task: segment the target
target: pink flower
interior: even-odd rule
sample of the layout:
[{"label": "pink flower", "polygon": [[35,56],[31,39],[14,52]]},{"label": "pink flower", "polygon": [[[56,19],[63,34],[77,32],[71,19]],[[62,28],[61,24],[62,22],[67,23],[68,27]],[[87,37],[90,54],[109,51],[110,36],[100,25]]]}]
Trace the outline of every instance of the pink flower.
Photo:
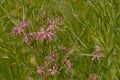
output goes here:
[{"label": "pink flower", "polygon": [[20,27],[16,27],[16,26],[12,28],[12,34],[17,35],[22,34],[20,33],[24,33],[24,29]]},{"label": "pink flower", "polygon": [[93,52],[92,54],[93,54],[92,60],[97,60],[100,64],[101,58],[105,57],[102,55],[102,53]]},{"label": "pink flower", "polygon": [[46,33],[48,41],[49,40],[50,41],[55,37],[55,33],[54,32],[50,32],[50,31]]},{"label": "pink flower", "polygon": [[57,22],[58,22],[62,19],[59,17],[58,17],[54,20],[53,18],[53,20],[49,18],[48,19],[48,23],[49,25],[47,29],[49,32],[49,30],[53,30],[58,29]]},{"label": "pink flower", "polygon": [[41,67],[37,66],[37,73],[44,73],[44,67]]},{"label": "pink flower", "polygon": [[50,41],[55,37],[55,33],[53,32],[44,30],[44,28],[43,28],[38,32],[37,33],[37,40],[42,40],[43,41],[48,39]]},{"label": "pink flower", "polygon": [[51,72],[49,73],[53,76],[55,76],[57,73],[57,69],[56,71],[55,67],[52,67],[54,68],[47,70]]},{"label": "pink flower", "polygon": [[27,27],[28,23],[24,21],[23,20],[20,24],[20,27],[24,28]]},{"label": "pink flower", "polygon": [[42,28],[38,33],[37,31],[37,37],[38,41],[39,39],[43,41],[46,39],[47,39],[45,32],[46,31]]},{"label": "pink flower", "polygon": [[24,35],[23,41],[27,42],[35,39],[36,35],[37,35],[36,32],[34,32]]},{"label": "pink flower", "polygon": [[68,69],[72,68],[71,67],[71,63],[69,59],[67,61],[66,59],[66,64]]},{"label": "pink flower", "polygon": [[55,76],[57,71],[55,70],[51,70],[51,75]]},{"label": "pink flower", "polygon": [[59,15],[57,18],[53,19],[47,18],[48,22],[48,24],[55,24],[59,22],[62,22],[62,19]]},{"label": "pink flower", "polygon": [[55,51],[53,51],[45,58],[46,60],[48,66],[51,62],[52,62],[57,60],[58,58]]},{"label": "pink flower", "polygon": [[25,32],[25,27],[27,26],[27,22],[24,21],[20,23],[20,26],[16,26],[12,28],[12,34],[17,35],[18,35]]},{"label": "pink flower", "polygon": [[54,24],[50,24],[47,29],[47,31],[52,30],[58,29],[58,27]]},{"label": "pink flower", "polygon": [[23,39],[23,41],[27,42],[29,39],[29,38],[28,34],[26,34]]},{"label": "pink flower", "polygon": [[92,60],[97,60],[100,64],[101,58],[105,57],[104,56],[101,52],[101,48],[99,46],[95,46],[95,51],[91,54],[93,55]]}]

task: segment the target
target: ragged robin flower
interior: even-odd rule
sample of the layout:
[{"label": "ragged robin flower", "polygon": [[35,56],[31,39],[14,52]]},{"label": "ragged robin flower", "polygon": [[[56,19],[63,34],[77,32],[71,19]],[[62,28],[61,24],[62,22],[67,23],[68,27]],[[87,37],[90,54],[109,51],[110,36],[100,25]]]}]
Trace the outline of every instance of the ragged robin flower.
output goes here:
[{"label": "ragged robin flower", "polygon": [[37,73],[44,73],[44,67],[37,66]]},{"label": "ragged robin flower", "polygon": [[28,23],[26,21],[22,21],[20,24],[20,27],[24,28],[28,26]]},{"label": "ragged robin flower", "polygon": [[25,32],[25,28],[26,28],[28,24],[26,23],[28,22],[22,21],[19,26],[14,26],[12,29],[12,34],[17,35],[19,35]]},{"label": "ragged robin flower", "polygon": [[102,54],[99,46],[96,46],[96,48],[94,52],[91,54],[93,55],[92,60],[94,60],[92,61],[97,60],[99,64],[101,60],[102,57],[103,59],[104,55]]},{"label": "ragged robin flower", "polygon": [[71,62],[68,58],[66,61],[67,68],[70,69],[71,69]]},{"label": "ragged robin flower", "polygon": [[36,39],[37,33],[35,32],[31,32],[33,33],[28,33],[24,35],[23,40],[25,42],[26,42]]},{"label": "ragged robin flower", "polygon": [[59,22],[63,22],[62,21],[61,17],[58,17],[54,19],[47,18],[48,22],[48,26],[47,30],[54,30],[58,29],[57,23]]},{"label": "ragged robin flower", "polygon": [[43,28],[38,32],[37,33],[37,40],[43,40],[41,41],[49,40],[49,41],[53,40],[54,36],[55,38],[55,33],[51,31],[46,30]]},{"label": "ragged robin flower", "polygon": [[16,26],[12,28],[12,34],[16,35],[20,35],[22,32],[23,34],[25,30],[21,27],[18,27]]},{"label": "ragged robin flower", "polygon": [[54,65],[52,69],[48,69],[48,70],[52,76],[55,76],[57,73],[57,69],[56,71],[55,67]]}]

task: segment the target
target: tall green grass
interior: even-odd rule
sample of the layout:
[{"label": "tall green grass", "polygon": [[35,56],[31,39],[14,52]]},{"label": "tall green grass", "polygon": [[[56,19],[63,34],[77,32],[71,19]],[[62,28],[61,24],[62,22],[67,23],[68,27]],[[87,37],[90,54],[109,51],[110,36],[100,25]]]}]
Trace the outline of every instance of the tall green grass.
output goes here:
[{"label": "tall green grass", "polygon": [[[68,72],[65,65],[61,66],[60,67],[59,72],[57,76],[50,76],[45,80],[89,80],[89,75],[94,73],[95,75],[96,73],[97,80],[120,80],[120,39],[119,41],[120,35],[120,1],[118,0],[0,0],[0,80],[37,80],[42,76],[36,72],[36,64],[39,65],[44,65],[42,58],[49,54],[49,52],[53,50],[57,50],[57,54],[62,62],[68,58],[67,54],[68,55],[70,55],[69,58],[71,61],[72,67]],[[45,48],[44,48],[44,44],[40,42],[33,42],[32,44],[28,43],[23,43],[22,40],[22,36],[13,37],[10,33],[11,33],[11,28],[15,25],[17,26],[24,19],[30,23],[30,27],[26,29],[28,33],[29,32],[37,31],[42,27],[44,22],[46,21],[46,17],[54,18],[58,16],[61,16],[63,19],[63,23],[59,28],[56,39],[51,43],[47,43]],[[102,50],[102,54],[104,55],[100,63],[91,60],[92,56],[92,54],[95,50],[95,46],[99,46]],[[58,49],[58,47],[66,47],[71,50],[70,51],[70,52],[65,54],[67,55],[63,57],[61,53]],[[41,55],[42,54],[41,49],[45,49],[45,54]],[[62,63],[57,64],[62,65]]]}]

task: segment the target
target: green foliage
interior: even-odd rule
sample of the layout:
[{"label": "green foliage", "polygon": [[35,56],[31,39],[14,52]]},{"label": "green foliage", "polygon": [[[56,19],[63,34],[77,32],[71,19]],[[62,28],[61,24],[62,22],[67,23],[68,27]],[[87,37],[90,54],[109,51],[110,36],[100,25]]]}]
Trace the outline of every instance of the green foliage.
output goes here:
[{"label": "green foliage", "polygon": [[[0,0],[0,80],[38,80],[42,75],[38,74],[36,70],[37,65],[44,65],[45,56],[49,55],[49,54],[52,50],[56,51],[59,58],[58,62],[56,61],[59,67],[57,76],[50,76],[45,80],[88,80],[89,76],[89,74],[95,73],[97,77],[97,80],[120,80],[120,39],[119,41],[120,35],[120,1],[118,0]],[[51,19],[58,17],[56,16],[61,16],[63,20],[63,24],[59,26],[59,29],[56,33],[57,35],[54,41],[50,43],[51,42],[46,42],[46,44],[39,42],[23,43],[22,38],[22,36],[19,36],[15,37],[11,35],[11,28],[14,26],[18,26],[20,22],[24,19],[30,23],[26,31],[28,32],[32,32],[37,31],[42,27],[43,27],[48,17],[53,18]],[[98,46],[97,45],[103,50],[102,53],[104,56],[99,64],[97,61],[92,61],[91,59],[93,55],[92,54],[95,50],[95,46]],[[71,61],[72,66],[71,70],[67,71],[64,62],[68,57]],[[58,48],[62,46],[70,49],[70,52],[65,54],[65,56],[60,52]],[[44,55],[42,51],[42,49],[44,51]]]}]

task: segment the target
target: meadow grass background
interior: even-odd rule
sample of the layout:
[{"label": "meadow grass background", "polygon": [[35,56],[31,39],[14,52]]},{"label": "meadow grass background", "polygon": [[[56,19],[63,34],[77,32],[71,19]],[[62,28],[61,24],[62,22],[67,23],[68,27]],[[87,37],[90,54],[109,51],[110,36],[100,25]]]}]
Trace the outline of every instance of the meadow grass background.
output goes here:
[{"label": "meadow grass background", "polygon": [[[10,33],[13,26],[16,25],[16,26],[24,19],[29,22],[31,27],[26,29],[29,32],[37,31],[43,26],[41,26],[43,23],[46,17],[47,16],[51,18],[54,18],[58,16],[61,16],[63,20],[63,25],[59,26],[59,30],[57,33],[57,38],[52,43],[45,45],[47,46],[46,51],[47,54],[50,50],[56,49],[56,47],[61,46],[69,48],[71,50],[70,54],[74,55],[68,58],[71,60],[72,67],[70,71],[66,71],[64,66],[58,75],[53,77],[54,76],[47,77],[47,79],[45,80],[89,80],[89,74],[95,73],[97,77],[97,80],[120,80],[120,0],[0,0],[0,80],[36,80],[40,77],[38,73],[36,72],[36,68],[35,64],[39,64],[39,66],[42,62],[40,55],[40,50],[42,49],[43,45],[42,43],[32,43],[32,45],[22,43],[22,37],[20,36],[16,37],[12,37]],[[103,49],[102,53],[104,56],[101,61],[100,63],[91,60],[92,56],[92,53],[97,45],[101,48]],[[64,59],[59,52],[59,51],[57,53],[61,59]]]}]

